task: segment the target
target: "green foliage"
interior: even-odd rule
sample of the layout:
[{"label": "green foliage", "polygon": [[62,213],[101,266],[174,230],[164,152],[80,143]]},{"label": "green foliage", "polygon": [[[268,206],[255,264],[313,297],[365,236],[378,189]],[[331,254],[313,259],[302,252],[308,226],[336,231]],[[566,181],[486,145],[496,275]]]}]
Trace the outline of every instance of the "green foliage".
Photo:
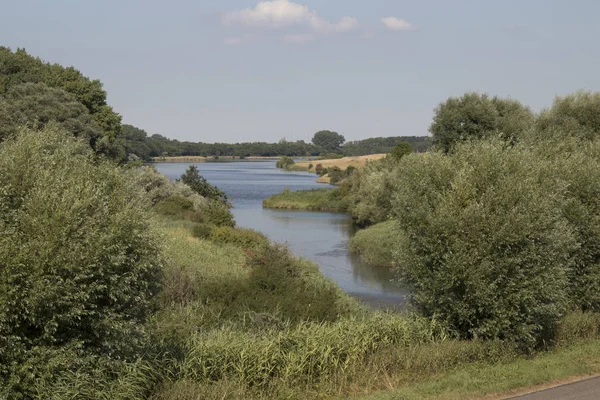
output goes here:
[{"label": "green foliage", "polygon": [[397,221],[391,220],[376,224],[365,229],[358,231],[350,241],[349,246],[350,250],[360,256],[361,260],[370,266],[381,267],[392,267],[394,263],[393,252],[398,242],[396,230]]},{"label": "green foliage", "polygon": [[180,181],[190,187],[193,191],[207,199],[220,202],[230,207],[230,205],[224,192],[217,187],[209,183],[204,177],[199,174],[199,170],[195,165],[191,165],[181,177]]},{"label": "green foliage", "polygon": [[600,131],[600,92],[589,92],[582,91],[563,97],[557,97],[554,102],[552,107],[541,112],[537,120],[536,127],[537,134],[543,138],[575,136],[579,138],[588,140],[598,138]]},{"label": "green foliage", "polygon": [[285,156],[276,162],[276,167],[282,169],[288,169],[290,166],[295,164],[294,160],[292,158]]},{"label": "green foliage", "polygon": [[224,226],[213,229],[210,235],[211,240],[218,243],[222,243],[233,244],[242,248],[247,249],[254,248],[254,249],[266,247],[269,245],[269,241],[265,235],[251,229],[235,228]]},{"label": "green foliage", "polygon": [[368,163],[363,169],[354,171],[344,183],[343,187],[344,197],[344,201],[347,206],[348,210],[357,224],[364,226],[374,224],[388,220],[392,212],[391,198],[395,189],[396,181],[390,172],[398,165],[394,160],[387,158]]},{"label": "green foliage", "polygon": [[405,142],[400,142],[393,148],[390,154],[392,158],[398,161],[403,157],[412,153],[413,152],[412,147],[409,143]]},{"label": "green foliage", "polygon": [[494,137],[499,137],[510,142],[516,141],[521,137],[533,126],[534,116],[530,109],[511,99],[491,98],[485,94],[467,93],[459,98],[450,98],[436,108],[434,118],[429,130],[433,136],[433,144],[448,153],[456,143],[467,140]]},{"label": "green foliage", "polygon": [[192,231],[192,235],[197,238],[202,239],[207,239],[211,237],[214,226],[212,225],[207,224],[203,223],[198,223],[193,227]]},{"label": "green foliage", "polygon": [[562,212],[567,202],[565,186],[556,180],[547,164],[526,146],[509,147],[499,140],[457,146],[452,157],[435,154],[423,157],[409,156],[402,159],[395,175],[396,187],[392,202],[394,214],[402,230],[396,253],[396,259],[406,283],[412,285],[415,305],[425,316],[436,316],[455,328],[463,338],[514,340],[527,348],[551,339],[557,323],[566,310],[568,299],[568,271],[571,264],[571,255],[577,248],[576,238]]},{"label": "green foliage", "polygon": [[420,153],[428,151],[431,145],[431,137],[426,136],[422,137],[412,136],[406,136],[404,137],[380,137],[348,142],[342,146],[342,151],[344,156],[359,156],[373,154],[386,154],[391,153],[394,147],[403,142],[410,144],[413,150]]},{"label": "green foliage", "polygon": [[295,209],[319,211],[342,212],[346,210],[338,189],[316,189],[296,191],[292,192],[286,188],[283,193],[274,195],[264,200],[263,205],[264,208],[284,209]]},{"label": "green foliage", "polygon": [[317,132],[313,137],[312,143],[317,146],[330,153],[339,153],[341,145],[345,142],[345,138],[341,135],[336,132],[325,130]]},{"label": "green foliage", "polygon": [[89,142],[93,147],[101,133],[99,128],[93,121],[87,109],[80,103],[74,100],[71,95],[60,89],[51,88],[44,84],[25,83],[11,88],[0,100],[0,141],[16,135],[20,127],[27,127],[33,130],[40,130],[50,123],[55,123],[57,127]]},{"label": "green foliage", "polygon": [[322,176],[323,167],[322,164],[318,163],[315,168],[315,173],[320,176]]},{"label": "green foliage", "polygon": [[145,339],[143,322],[152,310],[152,298],[158,291],[162,261],[158,236],[154,232],[146,211],[148,206],[139,189],[113,164],[97,161],[87,145],[75,140],[66,133],[53,128],[38,132],[25,130],[0,145],[0,267],[0,381],[18,394],[31,395],[36,379],[50,379],[57,373],[78,365],[76,361],[88,357],[107,357],[115,360],[135,358]]},{"label": "green foliage", "polygon": [[13,87],[26,83],[44,84],[50,87],[63,90],[71,95],[71,97],[85,106],[101,133],[96,142],[92,143],[96,151],[118,159],[122,154],[119,148],[115,146],[114,142],[121,129],[121,116],[114,112],[112,108],[106,104],[106,93],[102,88],[100,80],[91,80],[83,76],[79,71],[72,67],[64,67],[57,64],[50,64],[30,55],[23,49],[17,49],[14,53],[8,48],[0,46],[0,96],[6,96]]}]

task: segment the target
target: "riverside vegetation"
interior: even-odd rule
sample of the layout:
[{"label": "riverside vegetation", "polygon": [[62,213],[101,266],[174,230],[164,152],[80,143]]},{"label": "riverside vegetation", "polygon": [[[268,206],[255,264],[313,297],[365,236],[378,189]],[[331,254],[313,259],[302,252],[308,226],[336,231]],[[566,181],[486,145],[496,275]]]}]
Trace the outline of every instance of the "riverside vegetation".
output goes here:
[{"label": "riverside vegetation", "polygon": [[[73,70],[36,61],[20,69],[2,66],[3,82],[32,82],[23,91],[37,107],[15,106],[23,97],[2,95],[2,110],[31,110],[17,119],[0,119],[7,132],[0,140],[0,399],[131,399],[344,398],[388,390],[391,397],[475,396],[578,374],[597,373],[600,350],[598,212],[600,143],[596,139],[599,95],[583,93],[557,100],[554,107],[535,119],[534,126],[499,136],[498,130],[524,126],[504,119],[509,109],[527,114],[527,109],[495,101],[489,131],[477,130],[478,141],[439,142],[446,147],[426,155],[408,155],[371,164],[356,172],[339,189],[350,212],[363,224],[389,223],[393,257],[404,281],[413,287],[414,312],[390,313],[365,308],[320,274],[318,268],[252,230],[236,228],[226,196],[191,168],[175,183],[148,166],[119,163],[116,139],[96,115],[77,106],[80,99],[63,88],[102,88]],[[444,110],[462,130],[460,108],[493,100],[479,96],[452,103],[455,111]],[[537,365],[564,365],[548,374]],[[99,91],[99,113],[108,112]],[[453,129],[434,130],[434,140]],[[53,101],[37,99],[38,93],[53,97]]]}]

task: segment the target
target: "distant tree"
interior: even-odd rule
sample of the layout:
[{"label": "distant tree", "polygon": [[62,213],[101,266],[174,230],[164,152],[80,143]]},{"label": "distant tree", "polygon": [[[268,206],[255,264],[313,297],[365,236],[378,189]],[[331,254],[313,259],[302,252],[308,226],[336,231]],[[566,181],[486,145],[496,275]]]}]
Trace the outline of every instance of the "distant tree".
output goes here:
[{"label": "distant tree", "polygon": [[277,161],[276,166],[277,168],[286,169],[290,166],[295,164],[294,160],[292,158],[285,156],[279,160]]},{"label": "distant tree", "polygon": [[399,160],[406,155],[411,154],[413,150],[410,144],[406,142],[399,142],[393,149],[390,154],[393,159],[398,160]]},{"label": "distant tree", "polygon": [[0,100],[0,141],[17,134],[20,127],[27,127],[33,130],[40,130],[50,123],[56,123],[61,129],[78,137],[85,138],[94,148],[98,139],[102,134],[101,130],[95,122],[84,105],[77,101],[69,94],[63,90],[49,87],[42,83],[35,84],[31,83],[25,83],[11,88]]},{"label": "distant tree", "polygon": [[210,184],[199,172],[198,168],[192,164],[181,177],[179,181],[183,182],[191,188],[195,192],[208,199],[213,200],[229,205],[228,199],[225,193],[215,186]]},{"label": "distant tree", "polygon": [[429,130],[433,136],[433,143],[446,152],[449,152],[456,143],[464,140],[479,139],[492,136],[499,136],[506,140],[514,142],[533,126],[535,118],[530,109],[511,99],[491,98],[486,94],[467,93],[461,97],[453,97],[442,103],[436,108],[434,118]]},{"label": "distant tree", "polygon": [[345,138],[341,135],[336,132],[326,130],[317,132],[313,137],[312,143],[322,148],[328,152],[339,153],[341,145],[345,142]]}]

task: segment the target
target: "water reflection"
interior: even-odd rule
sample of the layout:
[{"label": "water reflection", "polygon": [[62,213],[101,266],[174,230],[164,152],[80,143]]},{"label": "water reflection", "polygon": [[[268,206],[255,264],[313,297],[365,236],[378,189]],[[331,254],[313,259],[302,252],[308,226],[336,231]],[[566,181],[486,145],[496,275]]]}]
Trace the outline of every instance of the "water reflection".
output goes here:
[{"label": "water reflection", "polygon": [[[347,250],[348,240],[355,234],[355,228],[350,217],[340,213],[266,210],[262,208],[262,200],[270,195],[282,192],[287,187],[293,190],[300,190],[327,187],[315,182],[315,175],[306,173],[288,172],[277,169],[274,161],[256,162],[203,163],[196,164],[203,176],[210,182],[220,187],[233,200],[234,206],[233,213],[239,226],[252,228],[266,234],[271,240],[287,244],[295,255],[307,258],[316,262],[323,274],[334,281],[346,292],[372,302],[382,302],[387,305],[397,306],[403,302],[406,293],[393,282],[394,273],[387,269],[368,267]],[[157,169],[173,179],[179,177],[190,164],[156,164]]]}]

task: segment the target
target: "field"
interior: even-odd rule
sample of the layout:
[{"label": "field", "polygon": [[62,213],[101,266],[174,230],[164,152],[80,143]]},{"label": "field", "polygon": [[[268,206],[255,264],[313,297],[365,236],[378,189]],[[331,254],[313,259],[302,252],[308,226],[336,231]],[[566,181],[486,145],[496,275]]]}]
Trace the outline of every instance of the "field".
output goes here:
[{"label": "field", "polygon": [[[313,171],[317,164],[321,164],[324,168],[328,168],[337,167],[344,170],[351,166],[358,168],[365,166],[367,162],[381,159],[387,156],[387,154],[371,154],[371,155],[347,157],[336,159],[322,160],[304,161],[296,163],[293,167],[308,171]],[[309,165],[313,163],[313,168],[309,170]]]}]

